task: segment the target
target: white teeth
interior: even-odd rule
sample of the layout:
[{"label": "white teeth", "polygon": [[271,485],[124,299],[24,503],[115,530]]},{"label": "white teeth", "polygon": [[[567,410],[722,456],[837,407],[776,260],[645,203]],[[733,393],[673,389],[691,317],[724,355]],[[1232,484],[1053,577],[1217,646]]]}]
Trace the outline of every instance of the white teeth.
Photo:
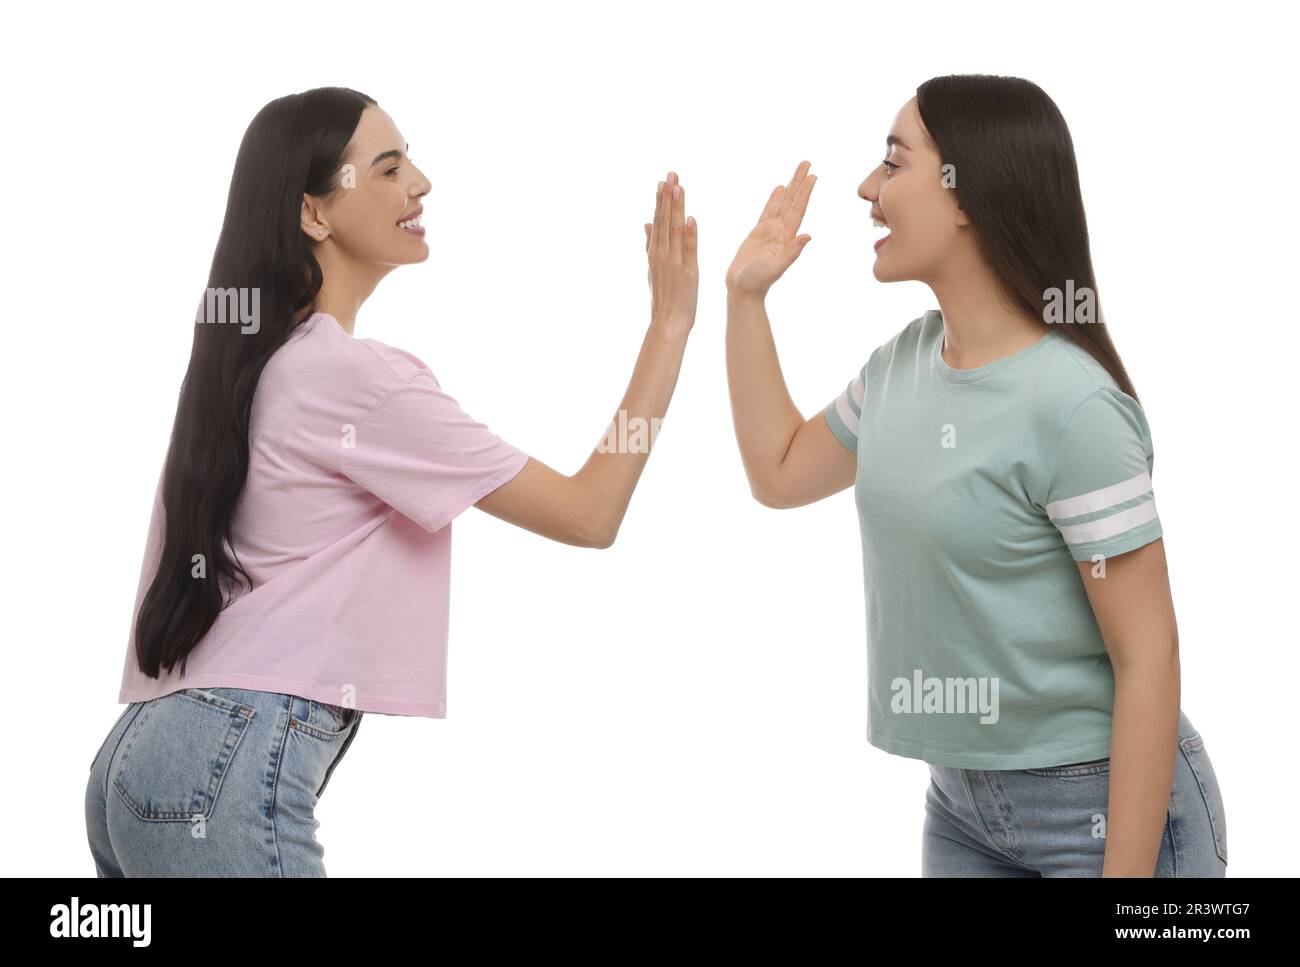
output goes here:
[{"label": "white teeth", "polygon": [[872,222],[875,227],[888,227],[888,223],[880,219],[873,217]]},{"label": "white teeth", "polygon": [[398,223],[399,227],[406,229],[417,227],[419,227],[422,216],[417,216],[414,218]]}]

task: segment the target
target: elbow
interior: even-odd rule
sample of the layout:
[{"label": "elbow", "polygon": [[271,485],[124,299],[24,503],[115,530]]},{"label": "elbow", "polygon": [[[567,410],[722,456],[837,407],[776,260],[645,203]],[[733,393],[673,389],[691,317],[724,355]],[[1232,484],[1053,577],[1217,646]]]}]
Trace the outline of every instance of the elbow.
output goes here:
[{"label": "elbow", "polygon": [[765,486],[751,479],[750,484],[751,496],[763,506],[774,509],[787,509],[794,506],[787,497],[769,486]]},{"label": "elbow", "polygon": [[583,521],[578,527],[570,542],[577,546],[594,549],[607,549],[613,545],[618,533],[618,524],[606,525],[590,521]]},{"label": "elbow", "polygon": [[1171,675],[1176,676],[1180,673],[1181,663],[1177,630],[1155,636],[1141,635],[1124,636],[1115,641],[1107,640],[1107,646],[1115,675],[1119,678],[1143,678],[1153,681],[1167,681]]},{"label": "elbow", "polygon": [[612,546],[617,535],[615,531],[614,533],[603,534],[591,537],[587,539],[583,546],[594,549],[606,549]]},{"label": "elbow", "polygon": [[751,495],[759,504],[772,509],[788,509],[799,505],[799,501],[793,500],[788,487],[783,485],[787,482],[781,472],[782,466],[778,462],[776,466],[757,468],[747,464],[745,468]]}]

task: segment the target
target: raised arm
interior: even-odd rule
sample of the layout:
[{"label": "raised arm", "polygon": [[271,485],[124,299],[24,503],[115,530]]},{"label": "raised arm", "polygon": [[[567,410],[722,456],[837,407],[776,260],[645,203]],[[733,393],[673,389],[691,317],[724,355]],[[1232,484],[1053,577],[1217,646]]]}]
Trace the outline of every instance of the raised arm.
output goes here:
[{"label": "raised arm", "polygon": [[789,185],[774,188],[754,229],[741,245],[726,276],[727,294],[726,358],[734,428],[752,495],[764,505],[777,508],[800,507],[845,489],[855,481],[856,456],[836,439],[820,411],[806,420],[792,401],[783,377],[765,306],[766,292],[798,256],[811,236],[797,234],[816,178],[808,174],[809,162],[800,163]]},{"label": "raised arm", "polygon": [[686,344],[694,322],[698,289],[697,224],[685,215],[685,192],[673,171],[658,187],[654,222],[645,225],[652,301],[651,320],[626,392],[605,434],[581,469],[569,477],[532,458],[515,477],[477,502],[476,506],[494,516],[554,540],[577,546],[605,548],[614,542],[651,449],[652,441],[674,393]]}]

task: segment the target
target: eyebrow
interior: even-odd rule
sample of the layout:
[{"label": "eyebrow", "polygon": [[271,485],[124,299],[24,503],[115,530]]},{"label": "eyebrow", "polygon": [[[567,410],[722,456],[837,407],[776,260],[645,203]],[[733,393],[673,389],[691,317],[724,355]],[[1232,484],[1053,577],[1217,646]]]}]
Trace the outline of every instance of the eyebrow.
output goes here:
[{"label": "eyebrow", "polygon": [[888,134],[886,140],[887,148],[896,144],[907,150],[912,150],[902,138],[892,134]]},{"label": "eyebrow", "polygon": [[[383,161],[390,158],[399,159],[402,155],[402,151],[395,149],[383,152],[376,156],[369,167],[372,169]],[[409,144],[407,144],[404,149],[409,153]]]}]

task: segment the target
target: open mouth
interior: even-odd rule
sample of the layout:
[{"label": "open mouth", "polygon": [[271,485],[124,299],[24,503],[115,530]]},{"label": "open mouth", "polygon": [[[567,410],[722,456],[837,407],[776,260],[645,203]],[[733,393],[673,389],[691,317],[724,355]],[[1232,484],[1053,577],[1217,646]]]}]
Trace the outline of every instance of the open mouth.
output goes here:
[{"label": "open mouth", "polygon": [[407,234],[423,237],[426,232],[421,225],[422,209],[418,209],[413,215],[397,222],[397,227]]},{"label": "open mouth", "polygon": [[[873,247],[875,251],[879,251],[882,246],[891,238],[892,233],[886,235],[875,242]],[[888,228],[888,222],[873,215],[872,220],[874,226]]]}]

